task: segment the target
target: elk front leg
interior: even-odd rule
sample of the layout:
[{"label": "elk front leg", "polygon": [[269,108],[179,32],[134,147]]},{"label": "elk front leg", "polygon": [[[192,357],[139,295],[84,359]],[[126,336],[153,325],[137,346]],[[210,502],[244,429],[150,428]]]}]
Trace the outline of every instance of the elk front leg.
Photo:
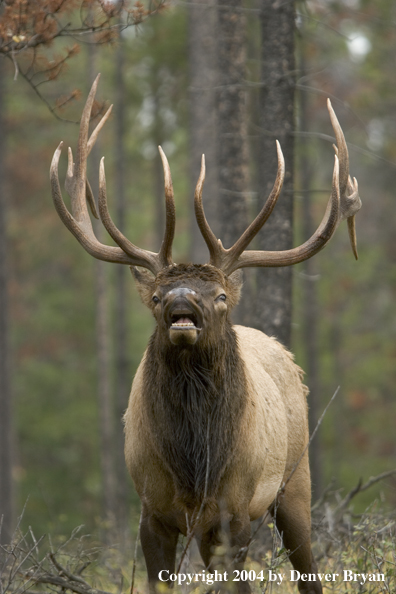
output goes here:
[{"label": "elk front leg", "polygon": [[163,579],[168,581],[160,582],[170,585],[169,576],[175,572],[175,565],[176,549],[179,532],[177,528],[168,525],[154,516],[148,514],[144,514],[141,522],[140,535],[141,542],[146,564],[148,577],[150,594],[155,594],[157,591],[157,585],[160,580],[159,575],[162,572]]},{"label": "elk front leg", "polygon": [[[225,536],[229,538],[229,558],[231,558],[233,571],[227,576],[235,588],[235,591],[239,594],[249,594],[251,590],[248,582],[240,580],[240,574],[243,569],[247,554],[249,541],[251,532],[250,525],[250,519],[246,513],[246,517],[234,516],[230,521],[228,527],[222,532],[226,532]],[[213,556],[215,547],[221,544],[222,540],[220,537],[221,527],[217,527],[197,537],[200,552],[206,568],[209,572],[213,573],[216,568],[216,564],[213,560]],[[224,562],[224,567],[228,566],[228,562]],[[239,581],[236,580],[239,576]]]}]

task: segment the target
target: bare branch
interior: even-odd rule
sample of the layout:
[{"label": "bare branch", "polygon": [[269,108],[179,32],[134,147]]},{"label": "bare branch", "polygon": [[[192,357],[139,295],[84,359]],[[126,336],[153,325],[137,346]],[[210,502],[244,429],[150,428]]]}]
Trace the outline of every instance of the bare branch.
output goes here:
[{"label": "bare branch", "polygon": [[46,106],[50,112],[57,120],[62,121],[68,123],[78,124],[80,122],[75,121],[59,116],[56,112],[57,107],[52,107],[50,103],[46,99],[38,90],[38,86],[34,84],[30,78],[26,76],[24,72],[20,71],[21,76],[24,78],[39,98]]},{"label": "bare branch", "polygon": [[396,469],[384,472],[374,477],[371,477],[367,482],[363,484],[361,477],[356,486],[353,488],[351,490],[337,506],[334,511],[335,512],[345,509],[352,499],[359,493],[365,491],[375,484],[388,477],[396,475]]},{"label": "bare branch", "polygon": [[51,553],[50,552],[49,557],[51,561],[55,567],[59,572],[60,576],[62,574],[70,580],[76,582],[83,584],[85,587],[90,588],[90,585],[82,578],[78,575],[75,575],[70,572],[59,563],[56,558],[55,554]]}]

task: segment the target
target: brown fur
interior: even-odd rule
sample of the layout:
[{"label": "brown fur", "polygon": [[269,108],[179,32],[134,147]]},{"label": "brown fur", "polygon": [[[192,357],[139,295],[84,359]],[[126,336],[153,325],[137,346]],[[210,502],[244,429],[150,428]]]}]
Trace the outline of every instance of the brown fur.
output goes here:
[{"label": "brown fur", "polygon": [[[235,333],[228,322],[222,340],[203,348],[183,348],[161,343],[160,333],[156,330],[148,346],[146,363],[144,367],[143,398],[148,427],[152,428],[152,440],[158,453],[175,481],[177,498],[191,509],[202,502],[206,491],[207,498],[214,498],[226,467],[231,463],[239,429],[242,412],[245,404],[246,382],[243,368],[238,352]],[[208,457],[210,462],[206,481],[206,470]]]},{"label": "brown fur", "polygon": [[191,264],[180,264],[170,266],[160,271],[156,277],[145,270],[131,267],[131,271],[135,279],[142,300],[145,305],[152,309],[152,303],[151,298],[156,288],[161,286],[166,287],[179,283],[187,283],[192,280],[202,286],[206,282],[216,282],[223,286],[227,291],[227,295],[230,311],[239,302],[242,285],[242,272],[239,270],[227,277],[222,271],[208,264]]}]

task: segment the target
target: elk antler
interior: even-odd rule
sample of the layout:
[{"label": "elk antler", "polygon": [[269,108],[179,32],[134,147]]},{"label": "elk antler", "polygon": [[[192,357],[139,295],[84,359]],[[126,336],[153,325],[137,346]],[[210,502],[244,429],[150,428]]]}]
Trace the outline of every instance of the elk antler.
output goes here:
[{"label": "elk antler", "polygon": [[356,178],[351,179],[349,172],[349,156],[345,138],[340,125],[331,104],[330,99],[327,99],[327,105],[331,121],[336,138],[337,146],[333,145],[334,149],[340,160],[340,185],[341,207],[340,220],[347,218],[348,229],[352,250],[357,261],[358,258],[355,225],[355,214],[361,207],[361,201],[358,192],[358,184]]},{"label": "elk antler", "polygon": [[202,190],[205,177],[205,162],[204,155],[202,156],[201,169],[195,192],[195,199],[194,204],[197,223],[210,252],[210,264],[222,269],[227,274],[230,267],[234,270],[233,263],[238,260],[242,253],[265,223],[271,214],[279,196],[283,184],[285,169],[283,154],[279,142],[276,141],[278,160],[278,170],[276,179],[272,190],[266,202],[261,211],[248,228],[231,248],[225,249],[222,244],[221,240],[216,238],[207,221],[204,213],[202,201]]},{"label": "elk antler", "polygon": [[87,179],[87,158],[97,138],[100,131],[110,115],[112,106],[107,111],[88,139],[88,131],[91,112],[100,75],[98,75],[91,88],[81,118],[76,163],[74,163],[71,148],[68,152],[68,165],[65,186],[71,200],[71,214],[63,201],[60,186],[58,172],[58,166],[63,143],[61,142],[54,154],[51,165],[50,174],[52,194],[56,210],[64,224],[73,234],[88,253],[100,260],[143,267],[155,274],[160,270],[172,263],[172,245],[175,228],[175,208],[172,183],[169,165],[165,155],[159,146],[164,171],[166,206],[166,221],[164,237],[161,248],[158,254],[140,248],[131,243],[116,227],[110,217],[107,206],[104,160],[101,160],[99,175],[99,210],[102,221],[107,230],[119,247],[115,247],[102,244],[95,237],[87,206],[87,200],[91,207],[93,214],[97,217],[95,204],[91,188]]},{"label": "elk antler", "polygon": [[356,234],[355,229],[354,216],[361,206],[357,181],[349,176],[349,158],[347,146],[342,130],[329,100],[327,104],[337,143],[333,173],[332,191],[323,220],[311,238],[301,245],[292,249],[281,251],[258,251],[250,250],[244,251],[270,216],[278,198],[282,187],[284,175],[284,162],[282,152],[277,140],[278,170],[274,186],[262,210],[248,228],[231,248],[225,249],[222,244],[221,240],[216,238],[207,221],[204,212],[202,202],[202,190],[205,177],[205,160],[202,156],[201,169],[195,192],[195,212],[198,225],[209,250],[210,256],[210,264],[222,269],[227,275],[240,268],[247,267],[281,267],[295,264],[310,258],[322,249],[328,243],[340,221],[347,217],[349,235],[353,252],[357,260]]}]

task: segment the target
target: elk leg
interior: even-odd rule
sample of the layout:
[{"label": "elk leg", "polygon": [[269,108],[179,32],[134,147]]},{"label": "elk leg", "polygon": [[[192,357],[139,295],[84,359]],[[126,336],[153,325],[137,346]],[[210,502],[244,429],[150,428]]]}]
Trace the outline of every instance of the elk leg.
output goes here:
[{"label": "elk leg", "polygon": [[235,581],[237,593],[240,594],[249,594],[251,590],[248,580],[242,580],[240,575],[244,567],[244,565],[248,551],[248,547],[251,534],[251,528],[249,516],[246,513],[246,516],[239,516],[235,515],[230,522],[230,542],[233,560],[233,574],[230,579],[235,580],[239,579],[239,581]]},{"label": "elk leg", "polygon": [[[230,548],[230,555],[233,560],[232,566],[234,571],[228,574],[231,581],[239,577],[239,581],[232,582],[235,589],[238,594],[249,594],[251,590],[248,582],[240,579],[240,573],[243,569],[247,554],[247,547],[250,536],[250,521],[248,517],[244,518],[234,516],[230,522],[228,533]],[[221,528],[219,526],[197,537],[200,553],[204,562],[207,571],[213,573],[215,569],[215,565],[212,559],[215,547],[221,544],[220,532]],[[227,562],[224,566],[228,566]]]},{"label": "elk leg", "polygon": [[283,539],[284,545],[290,552],[289,557],[294,569],[303,574],[316,574],[316,580],[310,581],[298,580],[298,589],[301,594],[322,594],[322,586],[317,573],[317,566],[312,554],[311,545],[311,490],[309,478],[308,461],[302,460],[299,467],[286,487],[278,505],[271,510],[276,526]]},{"label": "elk leg", "polygon": [[171,586],[172,582],[169,581],[169,577],[175,570],[175,565],[176,549],[179,532],[177,528],[168,525],[154,516],[148,514],[143,516],[140,529],[140,538],[146,564],[148,577],[150,594],[155,594],[157,591],[157,586],[160,579],[159,574],[163,571],[161,583]]},{"label": "elk leg", "polygon": [[207,532],[199,535],[198,534],[196,538],[201,556],[204,563],[206,569],[211,572],[214,570],[212,559],[215,547],[221,544],[221,540],[219,536],[219,530],[217,526]]}]

